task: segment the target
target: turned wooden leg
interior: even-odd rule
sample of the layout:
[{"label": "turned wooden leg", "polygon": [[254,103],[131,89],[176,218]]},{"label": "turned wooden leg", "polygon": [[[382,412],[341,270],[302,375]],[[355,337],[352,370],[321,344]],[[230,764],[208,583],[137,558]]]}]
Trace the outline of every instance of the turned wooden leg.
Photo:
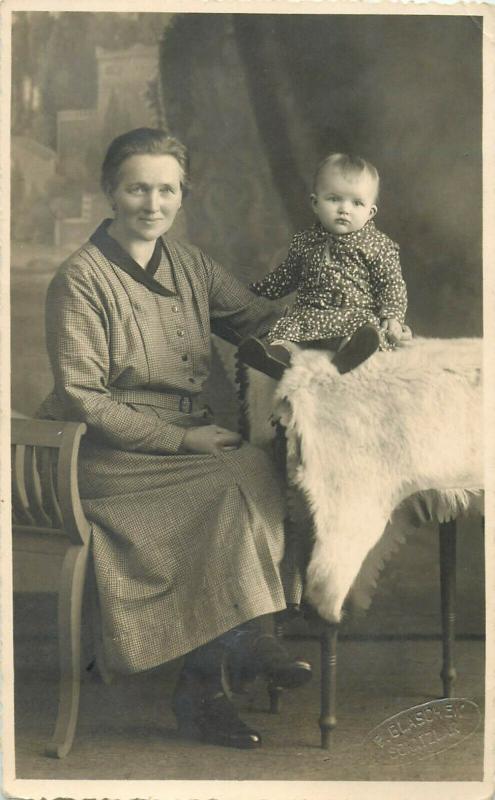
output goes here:
[{"label": "turned wooden leg", "polygon": [[244,440],[249,441],[250,437],[250,428],[247,397],[249,386],[249,378],[247,366],[239,359],[238,351],[235,355],[235,379],[238,386],[239,411],[238,426],[238,431]]},{"label": "turned wooden leg", "polygon": [[283,691],[282,687],[277,686],[273,685],[268,685],[268,691],[270,704],[269,708],[271,714],[278,714],[280,710],[280,699]]},{"label": "turned wooden leg", "polygon": [[321,712],[319,723],[321,734],[321,748],[330,749],[332,732],[335,728],[337,723],[336,716],[337,661],[337,647],[338,625],[327,623],[321,635]]},{"label": "turned wooden leg", "polygon": [[[269,703],[270,703],[269,707],[270,713],[277,714],[280,710],[280,704],[281,696],[283,691],[282,687],[271,684],[270,683],[268,686]],[[283,636],[284,626],[282,621],[279,615],[275,615],[274,620],[274,634],[277,639],[281,640]]]},{"label": "turned wooden leg", "polygon": [[58,712],[53,739],[46,748],[47,755],[61,758],[65,757],[71,748],[76,727],[79,705],[81,670],[81,618],[84,587],[89,548],[73,545],[68,550],[64,559],[60,581],[58,606],[59,663],[60,667]]},{"label": "turned wooden leg", "polygon": [[452,697],[453,686],[456,679],[456,671],[454,665],[455,626],[456,620],[455,605],[456,583],[456,525],[455,520],[447,523],[440,524],[439,529],[440,559],[440,576],[443,660],[441,675],[443,683],[443,697]]},{"label": "turned wooden leg", "polygon": [[274,634],[277,639],[280,640],[283,638],[284,630],[284,626],[283,622],[280,618],[279,616],[275,616],[274,623]]}]

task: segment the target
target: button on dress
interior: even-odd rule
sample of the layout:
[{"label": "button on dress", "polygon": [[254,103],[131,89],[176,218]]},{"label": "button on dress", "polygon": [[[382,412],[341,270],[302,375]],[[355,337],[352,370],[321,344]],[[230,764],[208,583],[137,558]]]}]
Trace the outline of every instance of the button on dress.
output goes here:
[{"label": "button on dress", "polygon": [[247,443],[216,456],[179,453],[186,427],[213,422],[201,399],[201,388],[209,372],[211,323],[242,335],[266,333],[275,319],[269,302],[255,297],[231,275],[195,247],[160,238],[147,271],[138,266],[106,232],[107,220],[86,244],[61,265],[48,288],[46,310],[47,345],[54,377],[54,388],[37,413],[39,417],[86,422],[89,430],[81,445],[79,484],[84,510],[92,525],[94,558],[106,658],[111,668],[125,672],[140,671],[178,657],[247,620],[285,608],[286,598],[279,568],[284,548],[284,492],[270,457]]}]

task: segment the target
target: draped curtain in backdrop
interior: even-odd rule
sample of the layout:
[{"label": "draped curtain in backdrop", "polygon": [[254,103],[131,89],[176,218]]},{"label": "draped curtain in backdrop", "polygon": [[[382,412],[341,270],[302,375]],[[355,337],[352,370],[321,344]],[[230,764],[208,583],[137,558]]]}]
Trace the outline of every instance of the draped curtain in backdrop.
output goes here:
[{"label": "draped curtain in backdrop", "polygon": [[160,66],[161,90],[167,123],[190,147],[192,154],[193,192],[186,202],[187,227],[190,238],[248,283],[280,262],[292,234],[313,220],[309,199],[312,172],[320,157],[333,150],[354,151],[373,161],[383,177],[377,225],[401,244],[403,269],[409,288],[409,321],[418,335],[445,336],[481,335],[481,22],[473,17],[378,15],[177,14],[162,40]]}]

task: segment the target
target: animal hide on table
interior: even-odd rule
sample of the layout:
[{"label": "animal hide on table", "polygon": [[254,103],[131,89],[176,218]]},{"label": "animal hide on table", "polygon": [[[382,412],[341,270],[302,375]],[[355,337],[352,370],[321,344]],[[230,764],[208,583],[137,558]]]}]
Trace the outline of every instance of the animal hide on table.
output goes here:
[{"label": "animal hide on table", "polygon": [[278,386],[265,376],[251,381],[249,399],[252,441],[262,445],[269,434],[269,408],[286,428],[289,479],[305,493],[312,514],[314,539],[306,577],[306,597],[324,619],[339,622],[343,603],[352,586],[353,602],[366,608],[383,562],[395,550],[413,524],[434,519],[445,521],[480,503],[483,483],[481,362],[482,348],[480,339],[418,339],[392,352],[379,352],[352,372],[340,375],[324,351],[298,351]]}]

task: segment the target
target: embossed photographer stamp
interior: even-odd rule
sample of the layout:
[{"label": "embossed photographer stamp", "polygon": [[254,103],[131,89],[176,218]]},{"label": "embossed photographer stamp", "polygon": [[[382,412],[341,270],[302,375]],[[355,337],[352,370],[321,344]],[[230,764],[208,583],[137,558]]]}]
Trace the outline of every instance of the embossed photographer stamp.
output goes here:
[{"label": "embossed photographer stamp", "polygon": [[446,698],[415,706],[400,712],[384,721],[370,732],[365,739],[366,750],[371,759],[386,764],[400,764],[428,758],[457,745],[471,735],[479,725],[481,718],[477,703],[463,698]]}]

